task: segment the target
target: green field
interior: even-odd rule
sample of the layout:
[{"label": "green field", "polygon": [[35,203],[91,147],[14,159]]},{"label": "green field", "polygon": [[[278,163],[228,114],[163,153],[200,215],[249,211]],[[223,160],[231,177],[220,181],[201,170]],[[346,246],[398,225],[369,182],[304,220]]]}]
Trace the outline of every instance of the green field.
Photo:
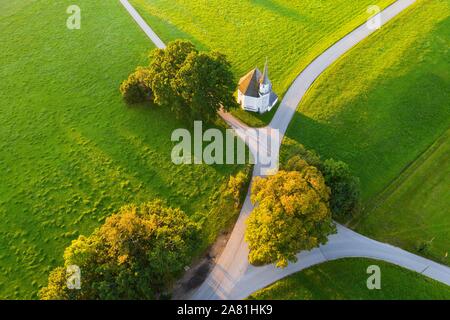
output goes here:
[{"label": "green field", "polygon": [[[302,271],[277,282],[251,295],[248,299],[263,300],[420,300],[433,299],[446,300],[450,299],[450,287],[416,273],[385,262],[367,259],[352,258],[327,262]],[[367,272],[367,268],[372,265],[380,266],[381,273],[381,290],[368,290],[367,285],[367,280],[370,276]]]},{"label": "green field", "polygon": [[419,253],[446,264],[450,266],[450,259],[448,255],[450,248],[450,227],[448,203],[450,196],[450,169],[449,165],[450,157],[450,130],[448,130],[434,145],[418,159],[375,200],[362,218],[353,222],[358,231],[372,236],[382,241],[389,242],[413,252],[419,250],[419,246],[424,242],[431,242],[430,248],[422,249]]},{"label": "green field", "polygon": [[[444,1],[421,0],[401,16],[353,50],[330,68],[318,79],[301,103],[295,116],[288,129],[287,136],[319,152],[324,158],[333,157],[347,162],[362,181],[364,201],[377,194],[399,175],[402,170],[432,144],[450,126],[450,64],[449,55],[450,10],[449,3]],[[421,27],[417,29],[417,21],[420,21]]]},{"label": "green field", "polygon": [[139,64],[143,64],[152,45],[118,1],[98,1],[80,0],[75,3],[82,9],[81,30],[67,30],[66,25],[66,9],[73,2],[60,0],[22,1],[0,1],[1,74],[0,89],[0,173],[0,298],[35,298],[38,288],[45,284],[49,270],[61,263],[64,248],[80,234],[88,234],[103,221],[105,217],[127,203],[139,203],[159,197],[172,206],[181,207],[195,220],[204,222],[204,247],[213,241],[218,232],[231,222],[237,213],[232,203],[221,196],[231,174],[243,167],[235,166],[174,166],[171,161],[172,144],[170,140],[172,130],[186,126],[178,121],[166,110],[152,106],[128,107],[123,103],[118,90],[119,84]]},{"label": "green field", "polygon": [[421,0],[380,31],[355,48],[323,74],[316,82],[300,105],[287,133],[288,137],[318,151],[325,158],[333,158],[345,161],[361,179],[363,199],[368,212],[375,202],[379,208],[359,224],[357,230],[380,239],[413,250],[417,241],[433,239],[434,250],[429,255],[440,261],[449,249],[448,202],[448,165],[449,155],[447,142],[432,156],[396,190],[391,190],[385,204],[380,204],[378,195],[384,190],[412,163],[450,127],[450,62],[449,58],[450,12],[449,1]]},{"label": "green field", "polygon": [[[226,54],[231,62],[237,80],[257,65],[262,68],[266,58],[269,59],[270,76],[275,90],[279,95],[283,95],[297,75],[312,61],[326,49],[368,19],[367,7],[371,5],[379,5],[382,9],[395,0],[277,0],[216,0],[203,1],[181,0],[131,0],[131,2],[160,37],[165,42],[179,38],[191,40],[199,46],[208,49],[216,49]],[[271,113],[260,116],[240,110],[233,113],[247,123],[256,126],[261,126],[269,122],[276,108]]]}]

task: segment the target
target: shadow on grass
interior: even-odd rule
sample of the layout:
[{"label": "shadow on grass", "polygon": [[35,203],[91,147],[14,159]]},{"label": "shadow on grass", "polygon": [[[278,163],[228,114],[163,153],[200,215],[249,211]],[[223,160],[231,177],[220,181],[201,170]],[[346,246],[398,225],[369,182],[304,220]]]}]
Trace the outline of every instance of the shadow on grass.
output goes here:
[{"label": "shadow on grass", "polygon": [[298,11],[294,10],[293,9],[278,3],[272,0],[252,0],[251,2],[255,5],[259,6],[269,11],[270,11],[274,14],[282,16],[282,17],[292,19],[298,21],[305,21],[309,20],[305,15],[301,15]]},{"label": "shadow on grass", "polygon": [[142,17],[152,28],[156,34],[160,35],[162,41],[166,43],[180,39],[185,39],[193,42],[198,50],[209,50],[209,48],[191,34],[183,31],[179,28],[165,19],[162,19],[150,13],[151,9],[149,6],[148,8],[135,1],[131,1],[134,6],[139,13]]}]

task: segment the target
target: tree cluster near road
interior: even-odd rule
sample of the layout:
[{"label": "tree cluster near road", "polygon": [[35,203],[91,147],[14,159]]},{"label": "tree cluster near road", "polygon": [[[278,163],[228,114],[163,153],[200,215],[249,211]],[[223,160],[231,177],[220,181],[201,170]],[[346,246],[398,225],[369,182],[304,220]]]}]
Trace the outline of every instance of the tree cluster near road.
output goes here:
[{"label": "tree cluster near road", "polygon": [[[103,300],[130,299],[135,300],[159,298],[166,293],[172,283],[190,261],[191,253],[198,242],[198,226],[189,219],[183,211],[166,207],[159,201],[154,201],[140,206],[130,205],[122,208],[120,212],[109,217],[104,224],[91,235],[87,237],[81,236],[66,249],[64,255],[64,267],[58,267],[50,273],[48,285],[40,291],[41,299],[61,300],[72,299],[92,300],[97,299]],[[76,266],[81,269],[81,290],[70,290],[67,285],[68,276],[65,269],[71,266]]]},{"label": "tree cluster near road", "polygon": [[230,64],[224,55],[218,52],[199,52],[191,42],[178,40],[168,44],[166,49],[155,49],[150,55],[151,62],[148,67],[140,67],[122,83],[120,90],[125,100],[130,103],[136,103],[150,100],[159,105],[167,108],[176,115],[179,119],[212,121],[217,118],[217,111],[222,108],[227,111],[237,107],[233,94],[236,86]]},{"label": "tree cluster near road", "polygon": [[330,190],[325,184],[325,180],[317,168],[309,165],[304,161],[298,166],[296,171],[280,171],[275,175],[264,178],[257,177],[253,184],[251,197],[256,206],[247,221],[247,227],[245,238],[250,247],[249,259],[250,263],[258,265],[271,263],[275,263],[277,267],[285,268],[290,261],[295,262],[297,253],[303,250],[310,250],[326,243],[328,236],[336,231],[329,206]]},{"label": "tree cluster near road", "polygon": [[334,219],[343,222],[347,221],[358,215],[361,209],[361,191],[359,178],[354,175],[349,167],[345,162],[332,159],[322,160],[316,151],[307,149],[302,145],[286,137],[284,144],[284,149],[282,153],[282,167],[284,170],[291,171],[301,170],[304,166],[304,162],[319,169],[323,176],[326,184],[330,189],[330,198],[329,203]]},{"label": "tree cluster near road", "polygon": [[303,250],[310,250],[326,243],[328,236],[334,232],[335,228],[332,219],[347,221],[360,211],[360,192],[359,179],[352,174],[348,165],[343,162],[330,159],[323,161],[315,151],[307,149],[302,145],[288,138],[285,144],[290,146],[281,153],[282,170],[275,175],[264,178],[256,178],[251,191],[252,200],[256,205],[247,222],[248,226],[245,236],[250,248],[249,262],[256,265],[274,263],[279,267],[286,267],[290,261],[295,262],[297,254]]}]

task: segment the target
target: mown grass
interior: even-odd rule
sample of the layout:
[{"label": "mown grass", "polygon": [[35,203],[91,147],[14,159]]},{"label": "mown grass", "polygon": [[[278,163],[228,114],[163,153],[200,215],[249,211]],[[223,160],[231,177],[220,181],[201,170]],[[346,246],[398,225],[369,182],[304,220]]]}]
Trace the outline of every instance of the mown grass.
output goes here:
[{"label": "mown grass", "polygon": [[[325,158],[334,158],[347,162],[361,180],[364,204],[370,209],[372,201],[377,201],[377,196],[450,127],[450,62],[449,58],[450,10],[449,1],[420,0],[381,30],[355,48],[323,74],[316,82],[301,103],[287,133],[288,137],[318,151]],[[433,256],[442,258],[448,250],[449,242],[448,221],[448,173],[445,169],[449,153],[433,157],[404,185],[392,195],[388,202],[358,225],[357,230],[411,250],[416,241],[434,239],[435,250]]]},{"label": "mown grass", "polygon": [[[367,7],[371,5],[377,5],[384,8],[395,0],[321,0],[215,0],[203,1],[181,0],[131,0],[131,2],[162,39],[165,42],[179,38],[188,39],[206,49],[216,49],[226,54],[231,62],[237,80],[257,65],[262,68],[266,58],[269,58],[270,75],[275,90],[281,97],[295,78],[313,59],[338,40],[368,19]],[[262,126],[269,123],[275,110],[270,113],[261,116],[239,110],[233,113],[251,126]]]},{"label": "mown grass", "polygon": [[96,1],[80,0],[76,3],[82,10],[81,30],[66,29],[67,7],[73,3],[69,1],[27,1],[0,2],[1,71],[0,92],[0,221],[0,298],[35,298],[38,288],[45,285],[49,270],[61,263],[64,248],[80,234],[88,234],[110,214],[125,204],[143,202],[159,197],[172,206],[182,208],[194,220],[203,222],[204,239],[203,248],[214,240],[218,232],[228,225],[238,213],[232,202],[224,198],[223,194],[230,175],[236,173],[242,166],[173,165],[171,161],[171,134],[174,129],[187,126],[177,121],[167,110],[150,106],[128,107],[124,104],[118,91],[119,84],[136,66],[147,62],[147,53],[153,46],[118,1]]},{"label": "mown grass", "polygon": [[450,227],[448,203],[450,196],[450,169],[448,165],[450,158],[450,129],[434,143],[432,147],[423,154],[394,181],[371,205],[364,216],[357,221],[351,222],[357,230],[363,233],[368,234],[382,241],[386,241],[409,250],[423,255],[449,265],[450,259],[448,255],[450,247]]},{"label": "mown grass", "polygon": [[[255,300],[434,300],[450,300],[450,287],[419,274],[385,262],[369,259],[351,258],[327,262],[302,271],[277,282],[251,295],[248,299]],[[367,285],[367,280],[371,274],[367,274],[367,268],[372,265],[380,266],[381,273],[381,290],[368,290]]]}]

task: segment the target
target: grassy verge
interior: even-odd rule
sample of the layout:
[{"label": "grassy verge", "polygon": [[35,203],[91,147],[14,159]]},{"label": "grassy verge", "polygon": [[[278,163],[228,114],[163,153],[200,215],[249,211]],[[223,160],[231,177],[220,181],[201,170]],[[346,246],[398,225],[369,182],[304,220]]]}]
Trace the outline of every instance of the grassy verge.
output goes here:
[{"label": "grassy verge", "polygon": [[148,52],[153,46],[118,1],[76,1],[81,10],[81,30],[66,29],[67,7],[72,4],[66,1],[27,1],[0,2],[0,35],[2,40],[0,81],[0,173],[0,272],[0,299],[13,298],[35,298],[38,288],[44,285],[49,271],[61,263],[64,248],[80,234],[87,234],[104,221],[105,217],[127,203],[138,203],[160,198],[172,206],[181,208],[194,220],[203,222],[204,247],[213,242],[219,231],[231,223],[238,213],[232,201],[222,197],[230,176],[242,170],[242,166],[173,165],[171,159],[171,135],[174,129],[185,127],[166,110],[151,106],[126,107],[118,92],[119,83],[138,65],[146,62]]},{"label": "grassy verge", "polygon": [[[188,39],[206,49],[216,49],[226,54],[230,60],[237,80],[257,65],[262,68],[266,58],[269,59],[270,74],[275,90],[281,97],[299,73],[315,58],[334,43],[368,19],[367,8],[373,4],[384,8],[395,0],[333,0],[320,1],[314,0],[258,0],[254,1],[228,0],[195,1],[189,0],[132,0],[131,2],[165,42],[179,38]],[[234,114],[248,124],[254,126],[263,126],[270,122],[273,114],[261,115],[240,111]]]},{"label": "grassy verge", "polygon": [[[450,287],[440,283],[414,272],[384,262],[368,259],[352,258],[328,262],[302,271],[277,282],[251,295],[248,299],[255,300],[416,300],[437,299],[446,300],[450,299]],[[381,290],[368,290],[367,285],[367,280],[370,276],[367,272],[367,268],[372,265],[379,265],[381,272]]]}]

